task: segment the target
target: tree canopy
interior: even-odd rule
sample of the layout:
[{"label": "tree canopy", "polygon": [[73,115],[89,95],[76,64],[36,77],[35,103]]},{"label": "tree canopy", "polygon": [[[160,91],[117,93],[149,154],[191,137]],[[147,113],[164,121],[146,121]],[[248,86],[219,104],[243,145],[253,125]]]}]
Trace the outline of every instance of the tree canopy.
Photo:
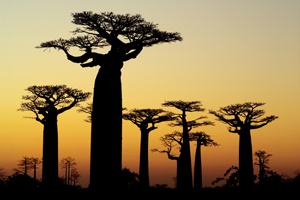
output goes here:
[{"label": "tree canopy", "polygon": [[84,101],[90,97],[91,93],[87,92],[82,92],[81,90],[75,89],[70,88],[65,85],[60,85],[52,86],[54,85],[36,86],[29,86],[26,90],[33,94],[29,95],[22,96],[22,99],[27,101],[22,103],[21,102],[21,107],[18,111],[30,111],[34,112],[36,116],[36,120],[42,123],[44,123],[49,113],[55,112],[57,115],[78,105],[78,103]]},{"label": "tree canopy", "polygon": [[218,110],[216,111],[210,110],[209,113],[214,115],[218,118],[216,120],[220,121],[230,126],[228,130],[233,133],[238,133],[242,127],[248,126],[247,127],[247,128],[252,129],[257,129],[262,127],[273,121],[278,118],[277,116],[273,115],[261,118],[265,114],[264,110],[255,109],[261,106],[265,105],[265,103],[247,102],[246,103],[240,104],[235,104],[224,107],[222,107]]},{"label": "tree canopy", "polygon": [[148,128],[148,124],[152,124],[152,127],[150,127],[151,130],[154,129],[152,130],[156,129],[155,124],[158,123],[166,121],[169,121],[173,119],[173,113],[165,111],[162,109],[134,109],[127,113],[123,114],[123,119],[128,120],[129,120],[136,125],[141,129],[146,128]]},{"label": "tree canopy", "polygon": [[[138,14],[134,15],[126,14],[115,14],[112,12],[103,12],[99,14],[88,11],[78,13],[72,13],[73,18],[72,23],[81,26],[72,31],[75,35],[80,33],[77,37],[73,37],[69,39],[65,39],[59,38],[59,39],[41,43],[37,48],[52,48],[65,51],[71,61],[76,62],[83,63],[89,58],[99,57],[102,54],[95,53],[91,53],[91,49],[100,48],[111,46],[110,52],[116,53],[122,57],[122,61],[126,61],[137,56],[143,47],[151,46],[155,44],[166,43],[177,41],[182,41],[182,38],[179,33],[175,32],[174,33],[158,30],[158,25],[151,22],[148,22]],[[83,56],[76,58],[68,54],[69,47],[76,47],[81,50],[85,50],[87,52]],[[84,66],[95,66],[91,64],[92,65],[81,65]]]}]

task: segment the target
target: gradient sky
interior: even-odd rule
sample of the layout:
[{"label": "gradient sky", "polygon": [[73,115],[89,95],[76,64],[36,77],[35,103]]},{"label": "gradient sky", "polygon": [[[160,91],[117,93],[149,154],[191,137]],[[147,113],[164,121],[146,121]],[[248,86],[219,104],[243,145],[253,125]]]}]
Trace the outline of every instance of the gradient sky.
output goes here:
[{"label": "gradient sky", "polygon": [[[182,33],[183,41],[169,44],[156,45],[144,49],[136,59],[126,62],[122,70],[123,105],[129,109],[136,108],[161,108],[161,103],[167,100],[201,101],[206,111],[202,113],[188,114],[189,120],[206,114],[211,121],[215,118],[207,113],[208,109],[215,110],[222,106],[250,101],[267,103],[261,108],[266,110],[266,115],[276,115],[280,118],[260,129],[252,131],[253,152],[263,150],[273,155],[270,160],[270,166],[274,171],[294,176],[293,172],[300,168],[300,125],[299,121],[300,99],[300,1],[296,0],[227,0],[179,0],[84,0],[42,0],[0,0],[0,7],[0,89],[1,93],[0,116],[0,166],[10,175],[22,156],[42,158],[42,125],[34,120],[22,118],[33,114],[29,112],[18,112],[23,95],[28,94],[24,89],[32,85],[62,84],[88,92],[92,92],[94,81],[98,68],[83,68],[67,60],[63,51],[35,49],[42,42],[62,37],[67,39],[73,36],[70,32],[77,27],[71,23],[71,13],[85,11],[101,12],[112,11],[117,14],[141,14],[146,20],[159,24],[160,30]],[[90,124],[83,121],[88,115],[78,113],[75,108],[58,116],[59,136],[59,159],[70,156],[76,159],[78,171],[81,175],[80,184],[86,188],[89,184]],[[205,131],[221,146],[203,148],[202,154],[204,186],[209,186],[216,177],[222,176],[229,167],[238,164],[238,135],[229,133],[225,124],[216,121],[216,126],[196,129]],[[123,166],[138,173],[140,135],[138,127],[125,120],[123,127]],[[166,155],[149,152],[150,178],[150,185],[165,183],[174,188],[172,177],[176,176],[176,162],[168,160]],[[178,130],[163,123],[158,125],[158,129],[150,133],[149,148],[162,148],[159,139],[162,135]],[[195,145],[191,142],[192,160],[194,160]],[[37,175],[41,178],[41,165]],[[258,174],[257,166],[254,173]],[[64,176],[61,170],[59,175]]]}]

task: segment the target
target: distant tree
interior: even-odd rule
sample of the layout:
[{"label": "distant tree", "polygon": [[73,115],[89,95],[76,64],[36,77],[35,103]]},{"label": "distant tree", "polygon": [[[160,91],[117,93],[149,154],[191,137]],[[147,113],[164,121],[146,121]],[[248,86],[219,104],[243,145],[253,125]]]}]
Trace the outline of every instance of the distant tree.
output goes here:
[{"label": "distant tree", "polygon": [[125,167],[122,171],[121,176],[122,174],[121,179],[122,180],[121,183],[122,183],[121,186],[123,188],[136,188],[139,182],[139,175],[137,173],[133,172],[132,172],[127,168]]},{"label": "distant tree", "polygon": [[[228,188],[234,188],[238,187],[240,178],[239,175],[239,168],[236,166],[232,166],[225,172],[224,177],[223,179],[223,177],[217,178],[212,182],[212,186],[213,185],[223,180],[227,180],[226,181],[226,182],[223,186],[223,187]],[[226,179],[225,179],[226,177],[229,173],[231,173],[229,177]]]},{"label": "distant tree", "polygon": [[210,135],[209,135],[204,132],[196,132],[190,134],[191,141],[195,141],[197,142],[196,147],[195,159],[194,174],[194,188],[197,189],[201,189],[202,187],[202,170],[201,151],[201,146],[219,146],[219,144],[215,142],[211,139]]},{"label": "distant tree", "polygon": [[76,111],[85,113],[89,114],[87,119],[84,120],[85,122],[92,123],[92,118],[91,120],[92,112],[92,103],[87,103],[88,105],[86,107],[80,106],[80,108]]},{"label": "distant tree", "polygon": [[26,90],[33,94],[31,95],[26,95],[21,98],[27,102],[22,103],[19,111],[29,111],[33,112],[36,116],[35,118],[29,117],[35,119],[39,122],[44,125],[43,142],[43,157],[42,176],[42,180],[44,185],[52,186],[56,186],[58,183],[58,138],[57,119],[58,115],[70,109],[75,106],[78,106],[80,102],[84,101],[90,97],[90,93],[75,89],[70,88],[65,85],[48,85],[44,86],[29,86]]},{"label": "distant tree", "polygon": [[38,167],[37,166],[43,162],[38,158],[31,157],[30,160],[30,166],[32,170],[33,168],[34,172],[34,178],[36,181],[36,170]]},{"label": "distant tree", "polygon": [[19,160],[18,169],[20,170],[16,170],[14,171],[19,171],[23,173],[24,175],[28,175],[27,172],[32,169],[31,166],[31,159],[25,156],[24,158],[24,155],[22,160]]},{"label": "distant tree", "polygon": [[73,186],[76,186],[76,184],[78,181],[79,177],[81,177],[77,170],[77,168],[73,167],[71,170],[71,179],[73,182]]},{"label": "distant tree", "polygon": [[259,180],[260,184],[264,184],[264,183],[266,179],[267,173],[267,169],[271,168],[270,167],[266,165],[269,163],[269,157],[273,155],[272,154],[268,154],[264,151],[259,150],[254,153],[255,157],[256,155],[255,160],[258,161],[253,164],[260,166],[259,167]]},{"label": "distant tree", "polygon": [[137,126],[138,126],[141,132],[140,154],[140,158],[139,175],[140,186],[144,188],[148,188],[149,187],[149,183],[148,154],[149,133],[158,128],[154,125],[165,121],[169,121],[173,119],[173,114],[162,109],[134,109],[127,113],[123,114],[123,119],[128,120],[135,124]]},{"label": "distant tree", "polygon": [[207,117],[200,117],[196,119],[188,122],[186,116],[187,112],[200,112],[206,110],[200,106],[202,106],[201,101],[184,101],[178,100],[180,101],[166,101],[162,105],[166,107],[172,107],[180,110],[181,112],[180,114],[176,114],[177,118],[174,123],[171,123],[171,126],[182,126],[182,142],[178,165],[179,169],[182,173],[179,173],[177,177],[177,188],[183,188],[187,189],[192,188],[192,174],[191,159],[190,150],[189,135],[189,131],[193,128],[207,124],[213,123],[208,121],[206,122],[202,122],[200,123],[196,121]]},{"label": "distant tree", "polygon": [[272,115],[267,117],[261,118],[265,114],[265,110],[258,110],[257,108],[264,105],[265,103],[246,102],[242,104],[236,104],[223,107],[216,111],[210,110],[209,112],[217,117],[217,120],[229,125],[229,132],[238,134],[240,138],[239,145],[239,159],[240,187],[245,188],[250,188],[254,187],[253,172],[253,159],[251,137],[250,130],[260,128],[264,126],[278,118],[279,117]]},{"label": "distant tree", "polygon": [[162,141],[162,145],[168,149],[162,150],[158,150],[158,148],[151,149],[152,152],[166,153],[167,154],[169,159],[171,160],[175,160],[176,162],[176,175],[175,179],[176,187],[178,187],[178,181],[177,177],[181,177],[182,175],[181,176],[182,171],[179,164],[180,160],[179,161],[179,156],[177,156],[171,151],[175,148],[173,147],[178,148],[181,153],[182,143],[182,139],[183,134],[179,132],[175,131],[174,133],[170,134],[166,134],[159,139]]},{"label": "distant tree", "polygon": [[74,166],[78,164],[76,163],[74,158],[68,156],[68,157],[62,159],[60,163],[61,168],[65,170],[65,185],[70,185],[71,175],[71,169],[74,169]]},{"label": "distant tree", "polygon": [[[170,33],[165,31],[161,31],[157,28],[157,24],[145,21],[140,15],[132,15],[128,14],[122,15],[109,12],[104,12],[99,14],[90,12],[72,13],[73,19],[72,23],[83,27],[75,29],[74,34],[84,34],[68,40],[62,39],[41,43],[37,48],[53,48],[64,51],[70,61],[77,63],[81,63],[81,67],[88,67],[101,66],[95,81],[93,105],[91,151],[91,159],[90,188],[94,185],[102,185],[102,187],[111,187],[111,185],[119,184],[122,167],[122,101],[121,78],[121,69],[126,61],[136,58],[144,47],[149,47],[156,44],[173,42],[182,40],[180,33]],[[70,55],[69,50],[71,47],[75,47],[86,52],[82,55],[77,57]],[[102,155],[101,164],[102,171],[111,172],[109,176],[104,177],[99,172],[99,157],[100,153]],[[105,54],[95,53],[94,48],[110,47],[110,51]],[[114,148],[111,148],[111,143],[101,141],[115,141]],[[109,154],[103,154],[107,149],[111,149]],[[90,59],[93,60],[88,63],[84,63]],[[102,182],[99,182],[100,179],[106,179]]]}]

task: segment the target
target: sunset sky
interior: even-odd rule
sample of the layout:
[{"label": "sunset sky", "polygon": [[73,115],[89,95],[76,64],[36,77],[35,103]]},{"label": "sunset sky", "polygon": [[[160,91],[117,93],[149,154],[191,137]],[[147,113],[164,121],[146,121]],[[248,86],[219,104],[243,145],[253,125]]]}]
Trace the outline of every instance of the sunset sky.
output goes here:
[{"label": "sunset sky", "polygon": [[[212,181],[222,176],[229,167],[238,164],[238,134],[228,133],[226,125],[216,121],[214,117],[207,113],[209,109],[215,110],[223,106],[251,101],[267,103],[261,108],[266,110],[266,116],[275,115],[280,118],[260,129],[252,131],[253,152],[263,150],[273,155],[270,159],[270,166],[272,170],[294,176],[293,172],[300,168],[300,39],[300,0],[294,0],[205,0],[81,0],[0,0],[0,89],[1,93],[0,114],[0,166],[8,176],[12,174],[22,156],[42,158],[43,125],[33,119],[24,119],[24,116],[34,116],[33,113],[17,111],[22,101],[22,95],[30,94],[23,90],[32,85],[55,85],[62,84],[88,92],[92,92],[95,78],[99,67],[84,68],[67,60],[63,51],[35,49],[42,42],[62,38],[69,39],[77,26],[71,23],[71,12],[92,11],[96,13],[112,11],[116,14],[141,14],[144,19],[159,24],[160,31],[179,32],[183,38],[182,42],[156,45],[144,49],[138,57],[125,63],[122,72],[123,106],[129,109],[138,108],[163,108],[161,104],[167,100],[201,101],[206,112],[188,114],[188,120],[207,115],[211,121],[215,121],[215,126],[194,129],[204,131],[221,145],[217,147],[204,147],[202,152],[203,174],[203,186],[211,186]],[[78,172],[81,176],[79,184],[87,188],[89,181],[90,135],[90,124],[84,121],[88,115],[76,112],[77,107],[58,116],[59,150],[59,161],[63,158],[70,156],[76,159]],[[176,176],[176,161],[169,160],[165,154],[151,153],[150,149],[155,148],[164,149],[159,139],[163,135],[181,129],[168,126],[167,123],[160,123],[158,128],[150,133],[149,144],[149,159],[150,185],[165,184],[174,187],[172,177]],[[123,121],[123,166],[138,173],[140,136],[139,129],[129,121]],[[194,162],[195,143],[191,143],[192,167]],[[41,164],[37,174],[41,179]],[[259,167],[254,166],[256,175]],[[65,175],[60,169],[59,176]],[[113,149],[114,141],[109,141]],[[174,109],[164,109],[176,112]]]}]

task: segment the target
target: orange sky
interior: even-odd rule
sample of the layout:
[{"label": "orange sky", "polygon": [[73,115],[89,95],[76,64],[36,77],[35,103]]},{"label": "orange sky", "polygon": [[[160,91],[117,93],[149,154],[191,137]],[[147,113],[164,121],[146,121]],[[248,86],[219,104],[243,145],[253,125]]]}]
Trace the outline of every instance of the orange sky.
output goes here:
[{"label": "orange sky", "polygon": [[[300,2],[296,0],[228,1],[215,0],[211,1],[174,0],[170,1],[119,0],[113,1],[92,0],[80,1],[58,1],[16,0],[1,2],[0,15],[1,25],[0,38],[0,53],[1,57],[0,72],[1,101],[0,108],[0,166],[10,175],[22,156],[42,158],[42,125],[34,120],[22,118],[32,114],[18,111],[23,96],[27,94],[24,89],[31,85],[62,84],[88,92],[92,92],[95,78],[98,68],[82,68],[76,64],[69,62],[63,52],[49,51],[33,48],[42,42],[62,37],[67,39],[73,36],[70,32],[77,27],[71,23],[71,13],[91,10],[95,12],[112,11],[119,14],[140,14],[148,21],[158,23],[161,30],[181,33],[183,41],[170,44],[157,45],[143,50],[137,59],[126,62],[122,70],[123,105],[129,109],[136,108],[161,108],[161,103],[167,100],[201,101],[207,110],[199,115],[207,115],[211,121],[215,118],[207,114],[208,109],[217,109],[221,106],[249,101],[267,102],[262,108],[266,110],[266,115],[276,115],[280,117],[265,127],[252,132],[253,151],[263,150],[273,155],[270,160],[270,167],[275,171],[292,175],[300,166],[300,128],[298,114],[300,110],[300,12]],[[78,171],[81,175],[80,184],[85,187],[89,184],[90,124],[83,121],[87,115],[78,113],[75,108],[64,113],[58,118],[59,134],[59,160],[70,155],[76,159]],[[229,133],[225,124],[216,121],[216,126],[196,129],[205,131],[221,146],[203,148],[202,154],[203,162],[203,186],[209,186],[214,179],[223,175],[230,166],[238,164],[238,135]],[[140,130],[128,121],[124,121],[123,132],[123,166],[138,173]],[[166,155],[149,152],[150,176],[150,185],[166,183],[173,187],[172,177],[176,175],[176,162],[168,160]],[[150,133],[149,148],[162,148],[159,139],[162,135],[178,130],[163,123],[158,125],[158,129]],[[192,160],[194,160],[195,145],[191,142]],[[188,115],[189,119],[197,118],[198,113]]]}]

